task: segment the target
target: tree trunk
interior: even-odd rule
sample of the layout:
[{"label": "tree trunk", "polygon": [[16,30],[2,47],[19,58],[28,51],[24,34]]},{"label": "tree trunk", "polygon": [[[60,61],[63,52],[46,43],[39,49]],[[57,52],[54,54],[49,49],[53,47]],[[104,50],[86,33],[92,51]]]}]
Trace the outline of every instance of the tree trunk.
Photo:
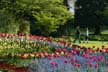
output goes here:
[{"label": "tree trunk", "polygon": [[96,27],[95,25],[95,29],[94,34],[97,35],[101,34],[101,28],[98,24]]}]

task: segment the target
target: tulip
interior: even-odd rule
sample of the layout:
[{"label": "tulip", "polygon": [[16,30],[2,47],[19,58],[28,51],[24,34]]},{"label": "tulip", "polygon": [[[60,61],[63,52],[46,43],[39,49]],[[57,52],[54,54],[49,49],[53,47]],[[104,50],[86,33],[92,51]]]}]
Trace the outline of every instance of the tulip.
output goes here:
[{"label": "tulip", "polygon": [[21,59],[25,59],[25,58],[24,54],[21,54],[20,58],[21,56]]},{"label": "tulip", "polygon": [[51,58],[53,57],[48,57],[49,60],[53,59]]},{"label": "tulip", "polygon": [[48,57],[52,57],[52,54],[48,54]]},{"label": "tulip", "polygon": [[74,61],[71,61],[71,64],[74,65]]},{"label": "tulip", "polygon": [[98,61],[102,61],[102,56],[98,56]]},{"label": "tulip", "polygon": [[68,61],[67,58],[66,60],[65,58],[64,63],[66,63],[67,65]]},{"label": "tulip", "polygon": [[70,55],[68,54],[66,54],[66,58],[70,58]]},{"label": "tulip", "polygon": [[96,52],[94,51],[96,50],[92,50],[92,53]]},{"label": "tulip", "polygon": [[95,57],[91,55],[90,58],[91,59],[93,59]]},{"label": "tulip", "polygon": [[67,50],[65,49],[63,49],[63,51],[65,54]]},{"label": "tulip", "polygon": [[93,67],[98,68],[98,64],[94,64],[96,65]]},{"label": "tulip", "polygon": [[89,66],[92,67],[94,65],[90,63]]},{"label": "tulip", "polygon": [[72,56],[71,61],[75,61],[75,60]]},{"label": "tulip", "polygon": [[96,58],[93,58],[93,61],[96,61]]},{"label": "tulip", "polygon": [[100,51],[100,48],[97,48],[97,51]]},{"label": "tulip", "polygon": [[81,67],[81,64],[79,63],[78,62],[77,67]]},{"label": "tulip", "polygon": [[58,52],[61,53],[62,51],[61,47],[60,49],[59,47]]},{"label": "tulip", "polygon": [[55,66],[55,61],[54,63],[52,60],[51,65]]},{"label": "tulip", "polygon": [[79,62],[78,58],[77,60],[76,58],[75,62]]},{"label": "tulip", "polygon": [[37,53],[35,51],[34,53],[35,57]]}]

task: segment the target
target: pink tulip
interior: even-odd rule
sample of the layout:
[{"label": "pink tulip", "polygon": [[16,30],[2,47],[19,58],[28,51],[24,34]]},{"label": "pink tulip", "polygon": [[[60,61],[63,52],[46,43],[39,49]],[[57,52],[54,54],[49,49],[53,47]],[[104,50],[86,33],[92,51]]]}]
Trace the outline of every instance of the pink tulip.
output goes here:
[{"label": "pink tulip", "polygon": [[102,61],[102,56],[98,56],[98,61]]},{"label": "pink tulip", "polygon": [[86,58],[87,60],[88,58],[88,54],[83,54],[82,56]]},{"label": "pink tulip", "polygon": [[55,66],[55,62],[53,62],[55,61],[51,62],[51,65]]},{"label": "pink tulip", "polygon": [[90,58],[91,59],[93,59],[95,57],[91,55]]},{"label": "pink tulip", "polygon": [[72,56],[71,61],[75,61],[75,60]]},{"label": "pink tulip", "polygon": [[68,54],[66,54],[66,58],[70,58],[70,55]]},{"label": "pink tulip", "polygon": [[71,64],[74,65],[74,61],[71,61]]},{"label": "pink tulip", "polygon": [[93,61],[96,61],[96,58],[93,58]]}]

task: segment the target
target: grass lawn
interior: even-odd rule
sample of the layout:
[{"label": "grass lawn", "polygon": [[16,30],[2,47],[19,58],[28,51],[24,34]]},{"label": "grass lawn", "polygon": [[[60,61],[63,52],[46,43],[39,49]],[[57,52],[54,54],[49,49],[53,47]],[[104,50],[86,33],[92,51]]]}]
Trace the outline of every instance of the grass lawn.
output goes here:
[{"label": "grass lawn", "polygon": [[75,43],[82,46],[91,47],[93,46],[100,47],[103,45],[107,47],[108,47],[108,42],[96,41],[89,41],[89,43],[82,43],[84,42],[80,43],[77,42]]}]

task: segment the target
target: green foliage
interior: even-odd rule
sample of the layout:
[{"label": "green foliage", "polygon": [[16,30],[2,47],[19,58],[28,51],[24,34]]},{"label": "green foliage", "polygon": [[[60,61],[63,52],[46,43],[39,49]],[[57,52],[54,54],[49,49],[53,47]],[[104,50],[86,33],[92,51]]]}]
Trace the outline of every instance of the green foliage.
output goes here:
[{"label": "green foliage", "polygon": [[95,28],[95,32],[93,33],[97,34],[100,34],[102,32],[100,30],[102,25],[108,25],[108,21],[107,23],[108,17],[108,7],[107,9],[108,5],[107,7],[108,3],[108,2],[104,0],[77,0],[76,5],[76,7],[75,11],[76,9],[75,21],[76,25],[79,25],[83,27],[88,27],[92,28],[90,27]]},{"label": "green foliage", "polygon": [[[13,26],[15,23],[19,23],[17,25],[19,26],[14,25],[17,27],[19,27],[19,30],[15,30],[18,32],[23,32],[27,34],[31,31],[32,32],[37,32],[34,34],[39,33],[45,35],[47,35],[51,33],[52,32],[56,31],[59,26],[64,24],[68,19],[72,18],[72,14],[68,11],[66,6],[63,4],[63,0],[14,0],[16,1],[12,0],[1,0],[0,6],[1,10],[5,9],[5,11],[9,13],[10,16],[12,16],[13,19],[11,19],[9,24],[14,23]],[[11,12],[12,15],[10,15]],[[8,15],[8,14],[6,15],[7,17]],[[15,21],[15,22],[12,21],[16,20]],[[8,23],[5,21],[4,21],[4,22]],[[5,19],[8,17],[4,18]],[[14,29],[16,29],[15,27]]]},{"label": "green foliage", "polygon": [[35,25],[35,27],[39,27],[38,28],[43,30],[44,32],[44,34],[48,34],[52,32],[57,31],[57,28],[59,28],[59,26],[64,24],[68,19],[72,17],[71,13],[69,12],[68,11],[66,7],[64,6],[62,1],[60,0],[56,0],[52,1],[49,0],[45,1],[40,2],[39,8],[41,9],[37,11],[40,11],[38,12],[34,12],[33,15],[37,21]]},{"label": "green foliage", "polygon": [[[108,37],[107,39],[108,35],[107,34],[103,34],[101,35],[89,35],[89,40],[92,41],[108,41]],[[84,40],[84,36],[82,34],[81,36],[81,40]],[[72,38],[75,38],[75,35],[72,35]]]},{"label": "green foliage", "polygon": [[17,33],[18,29],[18,22],[17,24],[14,17],[10,12],[10,14],[4,10],[0,10],[0,32],[9,33]]}]

